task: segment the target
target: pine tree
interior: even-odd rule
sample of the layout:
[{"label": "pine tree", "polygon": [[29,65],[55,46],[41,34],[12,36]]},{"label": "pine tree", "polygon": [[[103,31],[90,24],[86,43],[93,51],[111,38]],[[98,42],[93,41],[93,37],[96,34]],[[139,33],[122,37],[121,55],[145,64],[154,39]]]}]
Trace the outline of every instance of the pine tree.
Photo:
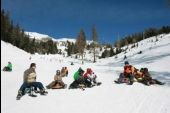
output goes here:
[{"label": "pine tree", "polygon": [[114,56],[115,54],[113,48],[111,46],[110,53],[110,57]]}]

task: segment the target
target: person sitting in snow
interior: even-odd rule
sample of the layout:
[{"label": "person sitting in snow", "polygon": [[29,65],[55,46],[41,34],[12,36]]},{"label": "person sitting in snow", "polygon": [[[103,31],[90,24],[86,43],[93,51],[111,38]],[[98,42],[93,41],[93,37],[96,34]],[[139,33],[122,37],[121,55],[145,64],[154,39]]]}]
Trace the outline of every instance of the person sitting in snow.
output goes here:
[{"label": "person sitting in snow", "polygon": [[3,71],[12,71],[12,63],[10,62],[8,62],[8,65],[3,68]]},{"label": "person sitting in snow", "polygon": [[101,83],[102,82],[97,82],[97,77],[95,73],[93,72],[91,68],[87,68],[87,70],[85,74],[83,75],[86,87],[91,87],[95,85],[100,85]]},{"label": "person sitting in snow", "polygon": [[43,95],[47,94],[48,92],[45,91],[45,88],[44,88],[42,83],[40,82],[36,82],[36,70],[35,72],[36,64],[35,63],[31,63],[30,68],[24,71],[24,74],[23,81],[24,79],[23,83],[20,88],[17,95],[17,100],[19,100],[25,93],[25,89],[28,88],[34,87],[35,88],[39,88],[40,90],[40,94]]},{"label": "person sitting in snow", "polygon": [[128,61],[125,61],[124,72],[120,74],[118,81],[116,81],[114,82],[121,83],[129,83],[127,84],[132,85],[134,80],[135,66],[134,68],[131,64],[130,66]]},{"label": "person sitting in snow", "polygon": [[62,67],[61,72],[61,77],[65,77],[66,76],[67,78],[68,74],[68,70],[67,67]]},{"label": "person sitting in snow", "polygon": [[83,88],[85,83],[84,80],[83,73],[84,75],[84,70],[81,68],[79,68],[78,71],[76,71],[73,77],[74,79],[74,81],[70,84],[69,89],[79,88]]},{"label": "person sitting in snow", "polygon": [[61,89],[66,87],[66,83],[65,85],[62,79],[62,77],[59,69],[58,71],[57,69],[56,74],[55,76],[54,74],[54,81],[53,81],[48,85],[45,87],[48,89]]},{"label": "person sitting in snow", "polygon": [[139,81],[142,83],[149,86],[149,85],[154,84],[164,85],[165,84],[161,82],[156,79],[153,79],[150,74],[148,70],[148,68],[141,68],[140,72],[142,73],[142,79]]}]

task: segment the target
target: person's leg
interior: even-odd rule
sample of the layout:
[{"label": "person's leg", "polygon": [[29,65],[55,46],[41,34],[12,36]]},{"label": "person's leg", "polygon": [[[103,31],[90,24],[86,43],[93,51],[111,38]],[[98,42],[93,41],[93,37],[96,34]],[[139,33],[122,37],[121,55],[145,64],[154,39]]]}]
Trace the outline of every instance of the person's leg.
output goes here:
[{"label": "person's leg", "polygon": [[124,77],[125,79],[124,73],[120,73],[118,80],[119,83],[123,83]]},{"label": "person's leg", "polygon": [[20,99],[25,93],[25,89],[28,87],[30,87],[30,84],[26,83],[25,81],[21,86],[19,90],[18,89],[18,93],[16,99],[19,100],[20,100]]},{"label": "person's leg", "polygon": [[44,90],[44,87],[42,83],[40,82],[34,82],[31,84],[35,87],[39,88],[40,90]]},{"label": "person's leg", "polygon": [[26,82],[24,82],[21,86],[19,90],[19,92],[21,92],[24,96],[25,89],[30,87],[30,84]]},{"label": "person's leg", "polygon": [[53,81],[48,85],[46,87],[47,89],[51,89],[56,83],[57,82]]},{"label": "person's leg", "polygon": [[43,95],[47,94],[49,92],[45,91],[45,89],[42,83],[40,82],[34,82],[31,84],[35,87],[39,88],[40,90],[40,94]]},{"label": "person's leg", "polygon": [[57,81],[58,85],[59,83],[64,89],[65,85],[64,82],[61,80],[62,81]]},{"label": "person's leg", "polygon": [[8,67],[6,67],[6,71],[13,71]]},{"label": "person's leg", "polygon": [[165,84],[161,82],[156,79],[151,79],[155,81],[155,83],[160,85],[164,85]]},{"label": "person's leg", "polygon": [[78,88],[78,86],[77,88],[78,84],[76,80],[74,81],[70,84],[69,89],[71,89]]},{"label": "person's leg", "polygon": [[7,71],[8,70],[6,66],[3,68],[3,71]]},{"label": "person's leg", "polygon": [[85,86],[89,87],[93,86],[92,85],[91,81],[86,78],[85,81]]}]

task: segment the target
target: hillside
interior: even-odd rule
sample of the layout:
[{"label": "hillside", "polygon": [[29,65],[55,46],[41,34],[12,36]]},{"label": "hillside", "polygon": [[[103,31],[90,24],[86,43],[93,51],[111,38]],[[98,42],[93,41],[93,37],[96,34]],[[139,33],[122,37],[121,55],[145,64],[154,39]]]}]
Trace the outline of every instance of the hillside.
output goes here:
[{"label": "hillside", "polygon": [[[13,65],[13,72],[5,72],[1,71],[1,113],[38,113],[36,112],[44,113],[52,113],[56,112],[63,113],[126,113],[170,113],[170,100],[167,98],[170,98],[170,69],[169,71],[170,63],[170,34],[164,35],[158,37],[158,41],[156,42],[154,41],[155,37],[150,38],[142,41],[138,43],[139,46],[128,50],[127,54],[126,52],[127,59],[131,64],[138,68],[144,67],[148,67],[153,77],[161,81],[167,83],[163,86],[155,85],[150,86],[146,86],[142,84],[136,82],[131,86],[125,84],[121,84],[121,85],[113,83],[114,80],[118,78],[119,73],[123,70],[124,57],[125,53],[120,53],[117,58],[113,57],[102,59],[98,59],[97,63],[92,63],[86,60],[84,65],[82,65],[80,60],[69,57],[64,57],[60,55],[31,55],[7,43],[1,41],[1,69],[6,65],[8,61],[11,61]],[[47,90],[49,95],[45,96],[40,96],[33,98],[26,95],[19,101],[16,100],[17,91],[22,83],[24,69],[25,71],[33,61],[37,64],[36,72],[37,70],[37,81],[41,81],[45,86],[52,81],[56,70],[61,68],[67,66],[69,70],[69,76],[62,79],[68,86],[73,80],[73,75],[76,70],[81,67],[85,70],[90,66],[98,76],[98,80],[102,82],[101,86],[90,88],[88,88],[83,91],[79,89],[71,90],[67,89],[55,90]],[[140,51],[142,51],[142,54],[136,54]],[[74,62],[74,65],[70,65],[70,62]],[[31,61],[29,58],[31,57]],[[130,47],[131,45],[127,46]]]}]

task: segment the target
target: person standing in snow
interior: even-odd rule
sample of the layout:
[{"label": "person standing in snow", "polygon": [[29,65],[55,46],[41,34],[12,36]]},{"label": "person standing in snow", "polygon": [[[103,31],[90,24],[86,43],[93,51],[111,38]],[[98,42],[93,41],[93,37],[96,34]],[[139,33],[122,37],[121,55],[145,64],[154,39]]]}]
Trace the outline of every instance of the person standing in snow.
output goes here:
[{"label": "person standing in snow", "polygon": [[40,94],[43,95],[47,94],[48,93],[44,90],[46,89],[44,88],[42,83],[40,82],[36,82],[36,70],[35,72],[36,64],[35,63],[31,63],[30,68],[24,71],[23,82],[23,83],[20,88],[17,95],[17,100],[19,100],[25,93],[25,89],[28,88],[34,87],[35,88],[39,88],[40,90]]}]

